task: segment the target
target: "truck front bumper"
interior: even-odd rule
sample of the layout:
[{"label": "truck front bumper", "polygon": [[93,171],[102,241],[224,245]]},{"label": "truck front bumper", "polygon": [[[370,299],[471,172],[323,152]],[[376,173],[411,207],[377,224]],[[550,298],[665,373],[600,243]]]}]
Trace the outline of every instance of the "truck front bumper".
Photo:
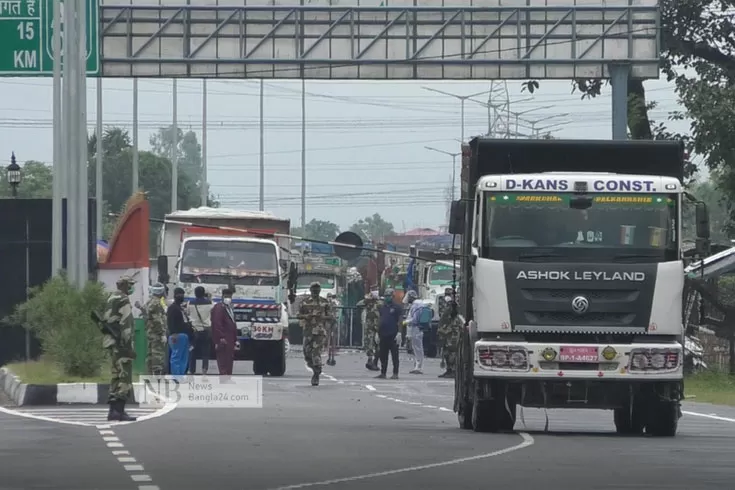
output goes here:
[{"label": "truck front bumper", "polygon": [[512,342],[480,340],[474,344],[474,376],[480,378],[500,378],[510,380],[558,380],[639,381],[673,381],[683,379],[683,349],[681,343],[591,344],[575,344]]}]

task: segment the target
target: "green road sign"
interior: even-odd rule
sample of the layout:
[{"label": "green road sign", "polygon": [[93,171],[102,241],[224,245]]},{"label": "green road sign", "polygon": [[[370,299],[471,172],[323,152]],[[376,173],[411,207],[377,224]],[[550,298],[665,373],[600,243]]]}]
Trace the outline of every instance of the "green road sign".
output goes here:
[{"label": "green road sign", "polygon": [[[0,76],[52,76],[54,60],[53,53],[53,0],[0,0]],[[99,47],[99,0],[86,0],[86,9],[87,75],[98,75],[100,70]],[[63,25],[63,7],[62,9],[62,27]],[[64,41],[62,31],[62,47]]]}]

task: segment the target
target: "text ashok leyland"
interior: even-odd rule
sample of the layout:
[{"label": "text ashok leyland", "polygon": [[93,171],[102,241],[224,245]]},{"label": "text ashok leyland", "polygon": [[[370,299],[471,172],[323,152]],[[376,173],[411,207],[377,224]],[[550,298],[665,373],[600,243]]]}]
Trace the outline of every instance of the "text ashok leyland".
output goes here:
[{"label": "text ashok leyland", "polygon": [[622,281],[643,282],[647,279],[645,273],[641,272],[614,272],[610,273],[606,272],[588,271],[519,271],[516,279],[535,280],[554,280],[597,281]]}]

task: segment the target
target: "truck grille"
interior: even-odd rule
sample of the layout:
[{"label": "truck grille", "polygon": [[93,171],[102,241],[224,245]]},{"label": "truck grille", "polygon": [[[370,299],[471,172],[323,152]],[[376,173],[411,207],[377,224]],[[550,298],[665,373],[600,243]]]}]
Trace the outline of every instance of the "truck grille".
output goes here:
[{"label": "truck grille", "polygon": [[520,290],[526,300],[537,301],[571,300],[578,295],[582,295],[586,297],[590,300],[616,301],[625,302],[632,302],[637,300],[639,295],[639,291],[633,290],[590,290],[581,292],[577,291],[560,289],[533,289],[529,288]]},{"label": "truck grille", "polygon": [[526,311],[525,316],[528,322],[532,324],[547,325],[571,325],[583,323],[587,325],[629,326],[635,317],[635,313],[589,313],[582,315],[564,312],[532,312]]}]

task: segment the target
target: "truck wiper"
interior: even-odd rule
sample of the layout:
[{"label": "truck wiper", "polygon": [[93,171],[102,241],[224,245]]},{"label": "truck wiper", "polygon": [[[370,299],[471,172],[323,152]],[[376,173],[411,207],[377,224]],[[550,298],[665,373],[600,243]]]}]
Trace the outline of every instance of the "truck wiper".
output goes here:
[{"label": "truck wiper", "polygon": [[560,258],[564,255],[553,253],[528,253],[519,255],[518,260],[537,260],[555,258]]}]

